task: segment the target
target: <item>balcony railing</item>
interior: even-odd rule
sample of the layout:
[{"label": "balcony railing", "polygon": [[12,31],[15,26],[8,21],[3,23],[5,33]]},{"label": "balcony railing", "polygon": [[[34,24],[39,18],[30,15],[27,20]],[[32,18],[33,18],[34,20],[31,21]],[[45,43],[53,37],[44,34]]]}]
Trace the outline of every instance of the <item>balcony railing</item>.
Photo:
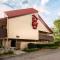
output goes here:
[{"label": "balcony railing", "polygon": [[7,24],[7,19],[6,18],[4,19],[0,19],[0,38],[7,37],[7,28],[6,30],[7,26],[6,28]]},{"label": "balcony railing", "polygon": [[54,34],[51,34],[43,32],[44,33],[40,32],[39,33],[39,40],[44,41],[53,41],[54,40],[53,35]]},{"label": "balcony railing", "polygon": [[53,40],[53,36],[44,35],[40,34],[42,35],[39,35],[39,40],[43,40],[52,41]]},{"label": "balcony railing", "polygon": [[0,38],[7,37],[7,30],[5,29],[0,28]]}]

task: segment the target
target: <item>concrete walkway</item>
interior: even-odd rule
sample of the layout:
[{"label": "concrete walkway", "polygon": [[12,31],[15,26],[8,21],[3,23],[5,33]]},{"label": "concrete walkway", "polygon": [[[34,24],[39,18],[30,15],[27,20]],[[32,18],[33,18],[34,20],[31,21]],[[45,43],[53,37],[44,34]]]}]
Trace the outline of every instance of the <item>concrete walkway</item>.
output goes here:
[{"label": "concrete walkway", "polygon": [[1,58],[0,60],[60,60],[60,49],[44,49],[42,50],[30,53],[27,53],[25,54],[12,57],[5,58]]},{"label": "concrete walkway", "polygon": [[17,50],[13,52],[15,53],[14,54],[18,55],[25,54],[25,52],[23,51]]}]

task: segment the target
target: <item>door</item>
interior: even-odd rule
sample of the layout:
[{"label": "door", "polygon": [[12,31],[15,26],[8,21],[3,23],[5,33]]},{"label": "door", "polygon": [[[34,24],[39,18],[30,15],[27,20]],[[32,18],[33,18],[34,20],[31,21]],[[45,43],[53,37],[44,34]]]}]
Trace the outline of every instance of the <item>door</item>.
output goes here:
[{"label": "door", "polygon": [[16,47],[16,40],[14,39],[12,40],[11,41],[11,47]]}]

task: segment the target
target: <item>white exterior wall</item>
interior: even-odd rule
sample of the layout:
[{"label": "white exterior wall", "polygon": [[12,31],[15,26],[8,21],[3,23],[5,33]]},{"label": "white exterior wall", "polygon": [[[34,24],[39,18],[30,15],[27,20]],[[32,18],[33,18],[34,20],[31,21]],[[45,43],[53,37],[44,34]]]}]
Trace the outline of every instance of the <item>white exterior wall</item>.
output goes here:
[{"label": "white exterior wall", "polygon": [[[18,17],[11,18],[7,20],[7,24],[8,34],[8,38],[16,38],[16,36],[20,36],[19,39],[33,39],[38,40],[39,39],[39,35],[38,30],[49,32],[48,29],[43,25],[45,24],[42,24],[38,19],[38,28],[37,29],[33,29],[32,26],[32,15],[30,14],[28,15],[26,15]],[[36,13],[36,15],[37,15],[37,14]]]},{"label": "white exterior wall", "polygon": [[[38,26],[37,30],[48,32],[50,32],[40,20],[39,20],[38,21]],[[39,19],[38,15],[38,13],[35,13],[35,14],[37,17]],[[45,21],[44,20],[44,22],[45,22]]]},{"label": "white exterior wall", "polygon": [[43,25],[45,24],[40,23],[42,22],[38,20],[38,30],[48,32],[50,31]]},{"label": "white exterior wall", "polygon": [[7,24],[8,34],[8,38],[16,38],[16,36],[20,36],[19,39],[37,39],[38,41],[38,30],[37,29],[33,29],[32,26],[32,15],[30,13],[29,15],[19,16],[21,17],[16,17],[8,19]]}]

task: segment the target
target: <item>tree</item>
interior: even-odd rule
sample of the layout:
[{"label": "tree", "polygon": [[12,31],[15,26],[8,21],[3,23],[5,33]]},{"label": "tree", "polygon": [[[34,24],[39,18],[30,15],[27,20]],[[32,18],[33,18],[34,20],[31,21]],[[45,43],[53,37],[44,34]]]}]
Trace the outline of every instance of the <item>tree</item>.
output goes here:
[{"label": "tree", "polygon": [[60,19],[58,19],[54,21],[54,24],[58,31],[59,33],[60,31]]},{"label": "tree", "polygon": [[55,24],[54,30],[54,34],[55,40],[60,41],[60,19],[58,19],[54,21],[54,26]]}]

